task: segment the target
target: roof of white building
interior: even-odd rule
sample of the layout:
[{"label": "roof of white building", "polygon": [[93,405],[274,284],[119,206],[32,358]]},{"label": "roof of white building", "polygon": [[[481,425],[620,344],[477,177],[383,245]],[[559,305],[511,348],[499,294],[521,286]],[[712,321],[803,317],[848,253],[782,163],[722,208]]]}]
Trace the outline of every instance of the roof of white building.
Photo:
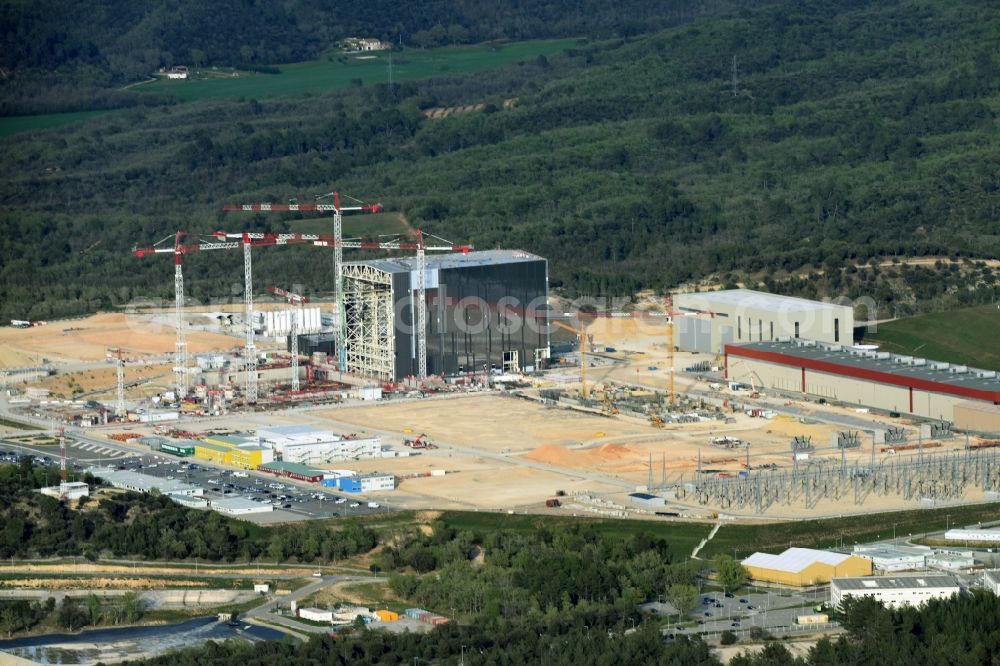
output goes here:
[{"label": "roof of white building", "polygon": [[778,555],[757,552],[742,561],[743,566],[751,566],[793,573],[801,571],[811,565],[818,562],[834,566],[841,564],[851,556],[845,554],[805,548],[790,548]]},{"label": "roof of white building", "polygon": [[956,577],[945,575],[932,575],[928,576],[876,577],[834,578],[830,583],[841,590],[886,590],[891,589],[898,590],[952,587],[957,589],[959,585]]},{"label": "roof of white building", "polygon": [[674,295],[674,303],[682,310],[688,302],[696,302],[709,309],[714,305],[720,307],[751,307],[770,311],[793,312],[843,310],[845,306],[827,302],[823,302],[746,289],[725,290],[680,294]]}]

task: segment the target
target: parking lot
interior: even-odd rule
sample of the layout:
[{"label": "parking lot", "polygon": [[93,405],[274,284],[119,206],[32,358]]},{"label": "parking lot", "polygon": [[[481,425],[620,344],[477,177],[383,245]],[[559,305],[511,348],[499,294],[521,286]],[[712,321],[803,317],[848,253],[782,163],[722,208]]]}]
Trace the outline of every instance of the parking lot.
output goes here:
[{"label": "parking lot", "polygon": [[223,469],[204,466],[202,461],[188,458],[180,459],[150,454],[116,461],[117,467],[167,479],[183,481],[204,489],[204,497],[210,500],[224,498],[241,498],[274,506],[275,512],[282,511],[305,519],[368,514],[385,510],[381,502],[373,502],[379,506],[369,506],[369,500],[332,492],[318,484],[298,483],[286,478],[279,478],[254,472]]},{"label": "parking lot", "polygon": [[755,626],[771,631],[796,627],[796,617],[817,613],[814,606],[828,600],[825,591],[813,592],[801,592],[785,590],[757,590],[731,595],[716,592],[704,593],[699,597],[697,607],[681,622],[668,623],[663,632],[668,641],[680,634],[718,634],[727,630],[737,633],[747,632]]},{"label": "parking lot", "polygon": [[[110,467],[138,472],[166,479],[174,479],[204,488],[206,500],[240,497],[274,506],[274,513],[248,514],[245,518],[252,520],[267,516],[266,522],[279,522],[283,519],[311,519],[363,515],[385,511],[385,501],[371,502],[379,506],[369,506],[370,498],[358,498],[334,492],[318,484],[307,484],[250,471],[241,471],[205,466],[202,461],[188,458],[181,459],[154,453],[129,451],[113,443],[90,446],[87,439],[67,437],[67,465],[78,474],[95,467]],[[0,442],[0,462],[17,463],[23,455],[31,456],[34,466],[49,466],[53,473],[53,483],[58,483],[59,446],[28,446],[18,442]]]}]

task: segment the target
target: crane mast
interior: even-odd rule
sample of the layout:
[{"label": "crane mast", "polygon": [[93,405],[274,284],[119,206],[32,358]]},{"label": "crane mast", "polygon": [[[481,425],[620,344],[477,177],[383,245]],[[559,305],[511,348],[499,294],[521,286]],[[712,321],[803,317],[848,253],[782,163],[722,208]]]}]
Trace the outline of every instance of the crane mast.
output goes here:
[{"label": "crane mast", "polygon": [[304,316],[303,305],[309,299],[299,294],[293,293],[277,287],[272,286],[267,290],[272,293],[283,298],[292,305],[298,305],[298,311],[292,311],[293,315],[290,319],[290,349],[292,373],[292,389],[297,392],[300,388],[299,369],[298,323],[301,318],[304,322]]},{"label": "crane mast", "polygon": [[[182,266],[182,254],[175,251],[175,274],[174,278],[175,304],[175,326],[176,330],[175,357],[175,364],[176,386],[179,399],[187,395],[188,389],[187,357],[183,315],[184,301],[184,290]],[[176,245],[180,246],[178,233],[178,241]]]},{"label": "crane mast", "polygon": [[253,322],[252,269],[252,260],[251,245],[248,238],[244,235],[243,245],[244,271],[245,337],[245,353],[246,357],[245,370],[245,399],[247,403],[253,404],[257,403],[258,395],[257,359]]},{"label": "crane mast", "polygon": [[[333,235],[336,315],[335,319],[337,334],[339,368],[344,372],[347,356],[346,341],[347,323],[344,308],[343,270],[343,247],[342,216],[343,212],[377,213],[383,210],[381,204],[366,204],[360,201],[358,206],[342,207],[339,192],[335,191],[329,193],[315,196],[316,203],[308,204],[300,204],[293,200],[287,204],[265,203],[237,204],[226,204],[223,208],[223,212],[306,212],[333,213]],[[333,204],[319,203],[324,199],[333,197]]]},{"label": "crane mast", "polygon": [[427,335],[426,308],[426,279],[425,275],[426,265],[426,256],[422,231],[417,230],[417,254],[416,325],[418,365],[417,369],[418,379],[425,379],[427,375],[427,350],[426,339]]},{"label": "crane mast", "polygon": [[127,412],[125,404],[124,389],[124,361],[120,348],[117,355],[116,372],[116,416],[123,420],[127,416]]}]

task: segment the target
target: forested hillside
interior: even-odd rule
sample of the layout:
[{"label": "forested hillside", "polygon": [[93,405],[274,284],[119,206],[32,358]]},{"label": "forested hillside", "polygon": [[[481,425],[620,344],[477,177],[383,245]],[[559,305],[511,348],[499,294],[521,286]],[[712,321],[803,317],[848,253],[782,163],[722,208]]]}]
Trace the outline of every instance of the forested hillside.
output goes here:
[{"label": "forested hillside", "polygon": [[[127,250],[182,230],[295,228],[291,217],[222,217],[221,205],[229,201],[283,200],[337,189],[404,213],[415,227],[479,247],[520,247],[550,257],[552,284],[572,294],[626,294],[641,288],[665,289],[715,273],[725,282],[752,280],[807,295],[868,295],[895,314],[967,304],[1000,298],[997,271],[973,262],[953,271],[892,264],[908,256],[995,258],[1000,254],[1000,139],[995,116],[1000,108],[1000,11],[987,0],[785,0],[740,10],[718,9],[658,32],[624,39],[594,40],[505,70],[421,81],[269,100],[217,100],[115,112],[77,126],[2,140],[0,318],[47,318],[126,304],[135,298],[172,296],[167,261],[132,259]],[[275,248],[254,256],[259,285],[300,282],[311,292],[330,290],[330,257],[317,249]],[[193,299],[240,298],[238,252],[188,259],[185,280]],[[485,110],[441,119],[425,117],[422,109],[483,102]]]},{"label": "forested hillside", "polygon": [[154,101],[132,93],[106,89],[146,78],[162,66],[236,66],[248,69],[309,59],[327,51],[348,36],[376,37],[395,44],[420,48],[487,41],[574,36],[611,37],[647,32],[690,19],[711,8],[749,4],[746,0],[707,1],[703,0],[622,0],[611,4],[600,0],[502,0],[488,3],[475,0],[223,0],[212,1],[182,0],[166,3],[153,0],[114,0],[98,3],[76,3],[63,0],[17,0],[0,4],[0,115],[132,106]]}]

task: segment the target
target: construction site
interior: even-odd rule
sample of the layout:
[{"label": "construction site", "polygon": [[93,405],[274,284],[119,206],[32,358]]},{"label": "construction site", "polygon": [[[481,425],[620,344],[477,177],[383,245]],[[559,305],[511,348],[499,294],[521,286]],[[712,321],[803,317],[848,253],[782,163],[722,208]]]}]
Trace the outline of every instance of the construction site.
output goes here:
[{"label": "construction site", "polygon": [[[316,212],[332,215],[332,235],[220,231],[205,237],[178,232],[162,242],[134,247],[134,261],[173,258],[174,307],[140,307],[78,319],[0,329],[7,413],[46,419],[120,441],[159,436],[158,450],[251,470],[278,463],[304,483],[333,478],[347,459],[360,489],[392,490],[394,507],[576,512],[648,518],[824,515],[995,498],[1000,482],[994,436],[986,431],[955,434],[951,420],[865,406],[855,396],[809,392],[830,370],[812,358],[801,369],[801,388],[785,376],[800,356],[783,355],[773,372],[753,346],[780,345],[807,332],[832,351],[852,324],[850,308],[737,290],[694,299],[638,294],[623,308],[578,307],[549,293],[547,260],[521,250],[480,250],[421,235],[377,241],[342,238],[342,214],[378,212],[380,204],[342,205],[336,192],[310,203],[225,205],[227,213]],[[254,294],[253,254],[291,244],[332,250],[336,276],[329,297],[314,300],[276,284]],[[242,302],[186,307],[183,268],[205,251],[242,251],[244,266]],[[390,257],[344,262],[343,249],[392,253]],[[995,377],[975,376],[988,395]],[[364,455],[352,453],[362,441],[373,442]]]}]

